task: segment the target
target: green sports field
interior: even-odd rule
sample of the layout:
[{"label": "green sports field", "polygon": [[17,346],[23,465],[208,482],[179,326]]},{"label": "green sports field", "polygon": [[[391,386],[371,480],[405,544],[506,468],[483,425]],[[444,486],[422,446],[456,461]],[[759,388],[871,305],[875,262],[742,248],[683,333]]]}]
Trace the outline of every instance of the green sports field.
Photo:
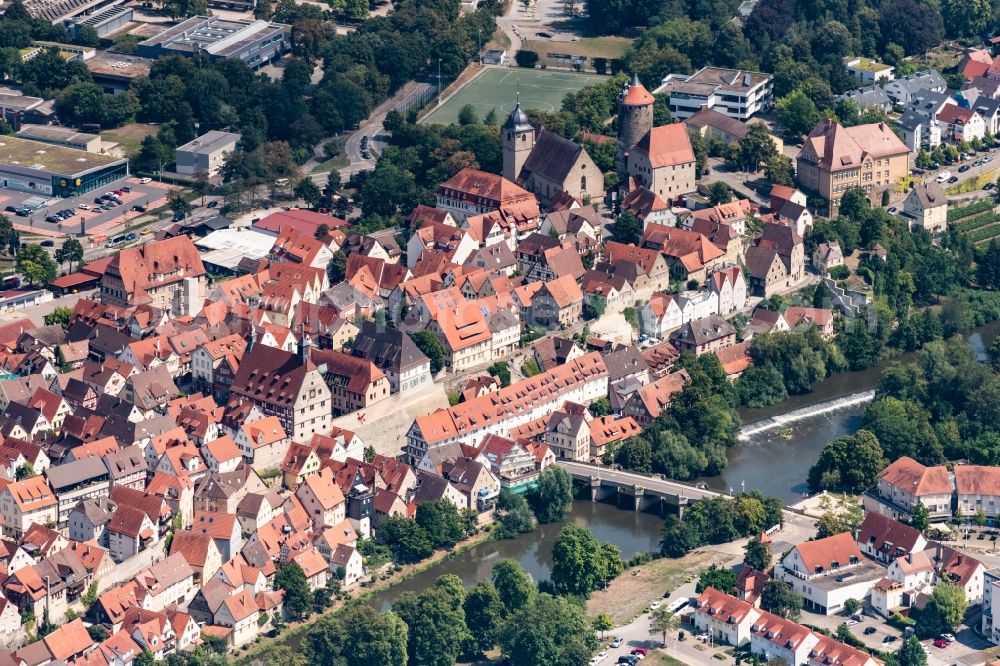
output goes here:
[{"label": "green sports field", "polygon": [[558,110],[565,95],[579,90],[587,86],[606,81],[607,77],[589,74],[512,68],[490,68],[468,83],[449,99],[422,119],[422,123],[456,124],[460,109],[470,103],[481,120],[494,108],[500,122],[510,113],[515,104],[516,92],[520,90],[520,98],[523,108],[550,111]]}]

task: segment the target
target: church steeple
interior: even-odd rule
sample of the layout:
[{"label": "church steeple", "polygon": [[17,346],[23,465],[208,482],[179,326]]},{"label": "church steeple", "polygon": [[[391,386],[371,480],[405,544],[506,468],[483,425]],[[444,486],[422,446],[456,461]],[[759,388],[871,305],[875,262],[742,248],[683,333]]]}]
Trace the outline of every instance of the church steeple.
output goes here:
[{"label": "church steeple", "polygon": [[504,123],[501,130],[503,153],[503,176],[509,180],[516,182],[520,176],[522,168],[535,144],[536,136],[536,130],[520,105],[519,90],[516,94],[515,107]]}]

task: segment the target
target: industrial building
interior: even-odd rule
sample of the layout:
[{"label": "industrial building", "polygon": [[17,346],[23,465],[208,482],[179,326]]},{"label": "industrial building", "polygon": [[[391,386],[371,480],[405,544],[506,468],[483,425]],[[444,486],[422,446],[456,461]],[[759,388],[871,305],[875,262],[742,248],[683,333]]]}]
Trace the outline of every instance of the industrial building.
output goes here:
[{"label": "industrial building", "polygon": [[170,55],[187,55],[206,54],[210,59],[238,58],[252,68],[256,68],[282,55],[288,47],[291,29],[288,25],[258,20],[231,20],[218,17],[194,16],[138,44],[137,55],[154,59]]},{"label": "industrial building", "polygon": [[113,34],[128,24],[133,20],[133,8],[114,6],[102,10],[88,16],[82,16],[74,20],[67,28],[70,35],[75,38],[84,26],[89,26],[95,29],[99,37],[104,37]]},{"label": "industrial building", "polygon": [[36,123],[41,124],[49,122],[55,114],[53,100],[45,100],[38,97],[26,96],[20,91],[9,88],[0,88],[0,114],[12,127],[16,131],[20,129],[24,123],[32,124]]},{"label": "industrial building", "polygon": [[64,197],[85,193],[102,187],[128,176],[128,160],[27,140],[14,136],[2,136],[0,140],[0,187],[47,196]]},{"label": "industrial building", "polygon": [[176,149],[176,172],[180,174],[191,175],[202,173],[212,176],[219,172],[223,165],[226,155],[234,151],[241,137],[239,133],[232,133],[217,130],[213,130]]},{"label": "industrial building", "polygon": [[149,76],[153,61],[149,59],[101,51],[93,58],[85,62],[85,65],[91,73],[94,83],[102,87],[108,94],[120,94],[128,90],[132,83],[136,78]]},{"label": "industrial building", "polygon": [[101,153],[102,141],[100,135],[80,132],[73,129],[54,125],[26,125],[16,134],[20,138],[93,153]]}]

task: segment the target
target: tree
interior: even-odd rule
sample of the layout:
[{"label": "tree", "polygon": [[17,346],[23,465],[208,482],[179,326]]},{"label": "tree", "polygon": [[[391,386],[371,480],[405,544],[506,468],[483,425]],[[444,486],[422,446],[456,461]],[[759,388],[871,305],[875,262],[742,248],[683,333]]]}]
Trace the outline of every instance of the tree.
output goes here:
[{"label": "tree", "polygon": [[451,666],[455,664],[468,635],[463,605],[465,593],[460,579],[453,575],[446,575],[438,578],[434,586],[417,595],[411,592],[404,592],[393,605],[393,610],[408,626],[407,652],[409,656],[409,663],[418,666]]},{"label": "tree", "polygon": [[487,372],[499,380],[501,387],[509,386],[511,382],[511,377],[508,363],[505,361],[498,361],[487,368]]},{"label": "tree", "polygon": [[536,360],[532,358],[529,358],[523,362],[520,369],[522,374],[527,378],[534,376],[541,373],[541,369]]},{"label": "tree", "polygon": [[364,462],[369,463],[373,462],[377,453],[374,447],[375,446],[367,445],[364,450],[363,456]]},{"label": "tree", "polygon": [[486,580],[481,582],[467,592],[464,603],[465,620],[470,636],[469,644],[466,651],[470,654],[482,654],[494,648],[498,640],[500,628],[507,615],[507,610],[497,590],[491,581]]},{"label": "tree", "polygon": [[906,638],[895,655],[897,661],[900,666],[927,666],[927,655],[922,644],[916,636],[911,636]]},{"label": "tree", "polygon": [[18,466],[15,471],[15,480],[18,481],[31,478],[36,476],[34,468],[31,464],[26,462]]},{"label": "tree", "polygon": [[536,517],[540,523],[548,523],[562,521],[572,504],[572,480],[564,468],[556,466],[552,466],[541,473],[537,486],[531,492],[529,496],[529,502]]},{"label": "tree", "polygon": [[947,33],[954,37],[979,37],[984,33],[991,22],[992,4],[985,0],[945,0],[941,5],[941,11],[944,25]]},{"label": "tree", "polygon": [[913,508],[910,518],[910,525],[916,529],[922,532],[928,529],[929,525],[929,512],[925,505],[919,500]]},{"label": "tree", "polygon": [[501,629],[499,641],[503,654],[509,658],[513,664],[537,664],[566,665],[586,664],[598,643],[584,609],[581,605],[563,597],[556,597],[546,594],[539,594],[511,615]]},{"label": "tree", "polygon": [[796,594],[789,584],[778,580],[770,580],[765,585],[761,594],[761,608],[767,611],[794,621],[798,619],[803,603],[802,597]]},{"label": "tree", "polygon": [[67,329],[72,319],[73,309],[67,306],[56,307],[52,312],[43,317],[45,325],[53,325],[57,324],[61,325],[63,329]]},{"label": "tree", "polygon": [[109,633],[102,625],[97,624],[87,627],[88,634],[92,640],[99,643],[104,641],[109,637]]},{"label": "tree", "polygon": [[16,259],[16,267],[18,272],[27,278],[30,285],[47,283],[56,277],[58,267],[46,250],[37,244],[28,244],[18,252]]},{"label": "tree", "polygon": [[326,223],[322,223],[317,226],[316,230],[314,233],[314,238],[318,240],[322,241],[326,238],[330,231],[329,227]]},{"label": "tree", "polygon": [[743,171],[755,172],[779,154],[767,126],[761,122],[752,122],[747,125],[746,135],[738,141],[737,146],[740,166]]},{"label": "tree", "polygon": [[835,439],[825,446],[818,460],[809,471],[808,482],[813,491],[823,490],[842,491],[856,494],[874,486],[878,475],[888,464],[878,440],[872,433],[866,430],[859,430],[856,434]]},{"label": "tree", "polygon": [[327,272],[329,281],[331,285],[336,285],[345,280],[347,257],[339,248],[333,255],[327,266]]},{"label": "tree", "polygon": [[138,653],[132,662],[133,666],[155,666],[156,662],[153,653],[147,649],[143,649],[140,653]]},{"label": "tree", "polygon": [[191,204],[187,201],[179,194],[175,194],[170,197],[168,204],[169,207],[175,216],[182,217],[186,216],[191,212],[192,208]]},{"label": "tree", "polygon": [[65,240],[60,248],[55,253],[55,260],[60,263],[69,263],[72,271],[72,265],[81,261],[84,255],[84,250],[82,245],[79,240],[71,237]]},{"label": "tree", "polygon": [[614,628],[614,623],[610,615],[606,612],[602,612],[596,617],[595,617],[592,625],[594,630],[601,632],[601,640],[604,640],[605,632]]},{"label": "tree", "polygon": [[303,569],[293,561],[281,567],[275,575],[274,588],[285,591],[284,602],[284,609],[289,618],[293,620],[301,620],[307,615],[312,604],[312,596]]},{"label": "tree", "polygon": [[778,119],[782,126],[792,135],[800,135],[808,133],[820,119],[820,114],[814,102],[800,90],[796,89],[776,102],[776,110]]},{"label": "tree", "polygon": [[433,551],[433,546],[426,530],[413,519],[400,516],[394,516],[385,520],[380,529],[379,539],[384,543],[392,548],[398,561],[402,563],[410,563],[419,561],[431,555]]},{"label": "tree", "polygon": [[430,361],[430,369],[432,374],[436,374],[445,366],[446,352],[444,346],[438,337],[428,330],[420,330],[409,334],[414,343]]},{"label": "tree", "polygon": [[[324,617],[306,634],[302,644],[302,651],[306,659],[305,663],[326,666],[337,666],[341,664],[383,664],[387,666],[407,666],[408,627],[394,612],[380,613],[366,603],[348,606],[338,613]],[[276,658],[273,663],[287,663]]]},{"label": "tree", "polygon": [[508,613],[513,613],[532,602],[536,594],[536,587],[531,577],[517,561],[509,559],[502,559],[494,565],[492,572],[492,581]]},{"label": "tree", "polygon": [[311,208],[317,208],[322,199],[322,192],[311,178],[305,177],[300,180],[296,185],[293,190],[294,195],[304,201]]},{"label": "tree", "polygon": [[765,571],[770,568],[772,558],[769,544],[764,542],[758,537],[754,537],[749,540],[745,547],[744,563],[749,566],[759,571]]},{"label": "tree", "polygon": [[942,633],[950,632],[963,621],[967,606],[967,602],[963,588],[949,581],[945,580],[940,582],[934,587],[930,599],[922,609],[913,608],[911,615],[916,622],[915,627],[918,635],[922,638],[932,637]]},{"label": "tree", "polygon": [[479,121],[474,108],[471,104],[466,104],[459,110],[458,121],[460,125],[470,125],[477,124]]},{"label": "tree", "polygon": [[642,221],[631,212],[627,211],[620,214],[614,225],[613,234],[616,241],[626,244],[638,244],[640,238],[642,234],[643,226]]},{"label": "tree", "polygon": [[650,613],[650,632],[661,632],[661,641],[664,646],[666,643],[666,633],[676,628],[679,624],[679,618],[666,606],[661,606]]},{"label": "tree", "polygon": [[848,616],[852,616],[856,614],[862,607],[861,602],[853,598],[848,598],[844,603],[844,609]]},{"label": "tree", "polygon": [[725,183],[721,181],[717,181],[709,184],[709,200],[712,205],[717,205],[732,202],[733,190]]},{"label": "tree", "polygon": [[433,548],[451,547],[465,536],[461,517],[453,503],[446,499],[426,501],[418,506],[415,515],[416,523],[426,531]]},{"label": "tree", "polygon": [[555,589],[559,594],[576,596],[586,599],[600,583],[616,576],[623,569],[620,554],[602,546],[588,529],[574,525],[566,525],[561,531],[553,547],[552,555],[553,563],[551,577]]},{"label": "tree", "polygon": [[736,581],[736,575],[730,568],[713,565],[700,573],[698,581],[696,585],[696,592],[699,594],[707,588],[711,587],[727,594],[731,594],[735,591]]}]

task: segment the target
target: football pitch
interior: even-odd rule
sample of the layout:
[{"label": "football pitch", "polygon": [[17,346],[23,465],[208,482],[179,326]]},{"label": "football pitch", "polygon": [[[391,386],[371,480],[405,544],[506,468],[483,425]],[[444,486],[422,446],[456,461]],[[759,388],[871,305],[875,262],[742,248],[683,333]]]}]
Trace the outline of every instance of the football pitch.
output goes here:
[{"label": "football pitch", "polygon": [[608,77],[592,74],[511,68],[490,68],[464,86],[449,99],[423,118],[420,122],[430,124],[452,124],[457,123],[459,112],[467,103],[475,109],[478,118],[482,120],[493,109],[501,123],[515,106],[518,90],[523,108],[545,111],[554,111],[559,109],[566,94],[575,92],[587,86],[606,81]]}]

